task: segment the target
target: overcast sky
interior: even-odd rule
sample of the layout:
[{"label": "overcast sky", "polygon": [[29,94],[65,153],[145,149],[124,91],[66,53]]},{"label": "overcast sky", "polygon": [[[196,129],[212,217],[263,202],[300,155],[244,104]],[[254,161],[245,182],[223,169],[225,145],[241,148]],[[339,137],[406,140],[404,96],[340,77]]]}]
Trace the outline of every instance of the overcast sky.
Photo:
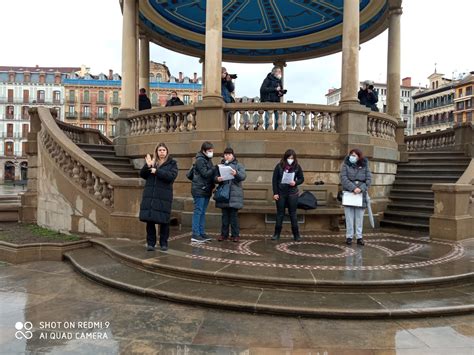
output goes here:
[{"label": "overcast sky", "polygon": [[[82,0],[77,2],[68,0],[20,0],[10,1],[0,0],[2,47],[0,54],[0,65],[23,66],[78,66],[84,64],[90,67],[92,73],[97,74],[112,69],[116,72],[121,72],[121,48],[122,16],[118,0]],[[472,43],[474,0],[403,0],[401,77],[411,76],[413,85],[425,85],[437,62],[437,71],[450,78],[458,73],[474,70],[474,60]],[[287,100],[326,104],[325,94],[330,87],[340,87],[341,53],[321,58],[289,63],[285,71],[285,85],[288,90]],[[387,31],[361,46],[360,57],[360,80],[372,79],[378,82],[386,82]],[[246,64],[224,63],[229,72],[240,74],[236,83],[236,96],[257,96],[262,81],[271,68],[271,64]],[[196,58],[178,54],[152,44],[150,60],[161,62],[165,61],[173,75],[177,76],[180,70],[190,77],[195,71],[201,76],[201,65]]]}]

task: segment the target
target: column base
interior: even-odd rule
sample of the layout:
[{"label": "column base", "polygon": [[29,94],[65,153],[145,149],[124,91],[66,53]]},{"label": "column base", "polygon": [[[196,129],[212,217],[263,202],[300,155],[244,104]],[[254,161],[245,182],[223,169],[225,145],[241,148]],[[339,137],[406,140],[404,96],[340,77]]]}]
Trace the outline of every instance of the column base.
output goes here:
[{"label": "column base", "polygon": [[434,216],[430,218],[430,238],[443,239],[457,241],[468,239],[474,237],[474,218],[470,216],[454,217],[438,217]]}]

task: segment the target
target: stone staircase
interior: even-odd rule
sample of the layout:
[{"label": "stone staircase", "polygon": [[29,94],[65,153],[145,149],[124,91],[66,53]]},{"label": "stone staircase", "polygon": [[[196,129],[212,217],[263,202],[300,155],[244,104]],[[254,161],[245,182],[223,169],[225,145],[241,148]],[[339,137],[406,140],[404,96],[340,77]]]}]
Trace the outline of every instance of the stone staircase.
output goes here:
[{"label": "stone staircase", "polygon": [[119,176],[123,178],[139,178],[139,170],[135,169],[132,163],[129,158],[125,157],[117,156],[114,149],[114,145],[106,145],[86,144],[80,143],[76,145],[78,145],[82,150],[88,154],[93,158],[104,166],[112,171]]},{"label": "stone staircase", "polygon": [[20,199],[20,195],[4,195],[0,197],[0,222],[18,222],[19,218],[19,211],[21,203]]},{"label": "stone staircase", "polygon": [[429,220],[434,211],[434,195],[431,189],[432,185],[436,183],[455,183],[464,172],[470,162],[470,158],[466,157],[462,152],[454,151],[425,151],[421,152],[413,152],[409,153],[409,161],[405,163],[399,163],[396,177],[389,196],[391,201],[388,205],[380,224],[385,227],[412,229],[423,231],[429,231]]}]

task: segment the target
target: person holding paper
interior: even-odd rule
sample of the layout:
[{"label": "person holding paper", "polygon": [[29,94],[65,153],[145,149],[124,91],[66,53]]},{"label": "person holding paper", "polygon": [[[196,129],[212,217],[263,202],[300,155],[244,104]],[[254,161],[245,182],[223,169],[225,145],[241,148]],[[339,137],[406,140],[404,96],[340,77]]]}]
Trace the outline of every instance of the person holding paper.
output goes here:
[{"label": "person holding paper", "polygon": [[371,174],[367,158],[365,158],[361,150],[357,149],[352,149],[347,157],[346,156],[341,167],[340,176],[341,183],[344,191],[352,192],[355,194],[362,194],[362,207],[344,206],[346,229],[346,244],[351,246],[354,233],[354,223],[355,225],[355,232],[358,245],[364,245],[363,237],[362,235],[364,211],[367,206],[367,191],[371,184]]},{"label": "person holding paper", "polygon": [[276,202],[277,214],[274,234],[271,240],[279,240],[286,208],[287,207],[291,222],[293,237],[295,241],[301,240],[297,220],[298,185],[302,184],[304,181],[303,171],[297,160],[296,152],[289,148],[284,154],[281,160],[276,166],[273,173],[272,185],[273,191],[273,198]]},{"label": "person holding paper", "polygon": [[[243,201],[244,199],[242,183],[246,178],[246,174],[244,166],[237,161],[232,148],[229,147],[224,150],[224,157],[220,165],[218,165],[216,181],[218,183],[230,184],[230,197],[228,202],[216,202],[216,207],[222,209],[222,213],[221,234],[217,241],[224,241],[229,239],[229,225],[231,230],[231,240],[234,242],[239,242],[240,238],[240,233],[238,213],[239,209],[243,208]],[[228,179],[222,176],[221,171],[226,171],[230,170],[231,179]],[[227,169],[221,169],[222,166]]]}]

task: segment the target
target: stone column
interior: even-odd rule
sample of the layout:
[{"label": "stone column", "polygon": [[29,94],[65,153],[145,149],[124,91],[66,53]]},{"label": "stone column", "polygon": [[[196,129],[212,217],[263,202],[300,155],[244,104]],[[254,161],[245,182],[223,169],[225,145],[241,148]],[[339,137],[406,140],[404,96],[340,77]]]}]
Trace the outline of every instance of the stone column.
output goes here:
[{"label": "stone column", "polygon": [[207,0],[206,11],[206,25],[205,48],[205,81],[203,93],[203,100],[210,99],[221,98],[221,78],[222,56],[222,0]]},{"label": "stone column", "polygon": [[359,16],[359,0],[344,0],[343,23],[342,56],[342,62],[341,103],[348,102],[358,102],[357,95],[359,83]]},{"label": "stone column", "polygon": [[401,7],[390,7],[389,12],[388,48],[387,71],[387,113],[392,116],[400,120],[401,119],[400,110],[400,52],[401,45],[400,38],[400,20],[402,12]]},{"label": "stone column", "polygon": [[149,40],[146,35],[142,35],[139,37],[140,47],[139,73],[139,88],[145,88],[148,95],[150,95],[149,84],[149,71],[150,73],[149,66],[150,61],[149,58],[150,57],[149,50]]},{"label": "stone column", "polygon": [[202,85],[204,89],[205,77],[205,58],[203,57],[199,59],[199,63],[203,64],[202,65],[202,77],[201,75],[202,81]]},{"label": "stone column", "polygon": [[[287,65],[286,61],[282,60],[276,60],[276,61],[272,63],[274,64],[272,65],[277,66],[281,68],[282,76],[282,80],[281,78],[282,83],[282,87],[285,88],[284,81],[285,80],[284,69]],[[284,97],[283,95],[280,99],[280,102],[282,102],[284,101]]]},{"label": "stone column", "polygon": [[137,63],[137,54],[136,13],[136,0],[124,0],[123,5],[122,54],[122,93],[121,110],[135,110],[137,97],[136,80],[137,75],[136,71]]},{"label": "stone column", "polygon": [[203,101],[195,104],[196,112],[196,130],[206,133],[201,138],[199,134],[195,136],[195,140],[202,140],[205,136],[210,137],[206,139],[216,144],[224,138],[223,134],[226,128],[224,109],[224,103],[221,93],[222,44],[222,0],[207,0],[206,11],[205,61],[204,62],[204,72]]}]

